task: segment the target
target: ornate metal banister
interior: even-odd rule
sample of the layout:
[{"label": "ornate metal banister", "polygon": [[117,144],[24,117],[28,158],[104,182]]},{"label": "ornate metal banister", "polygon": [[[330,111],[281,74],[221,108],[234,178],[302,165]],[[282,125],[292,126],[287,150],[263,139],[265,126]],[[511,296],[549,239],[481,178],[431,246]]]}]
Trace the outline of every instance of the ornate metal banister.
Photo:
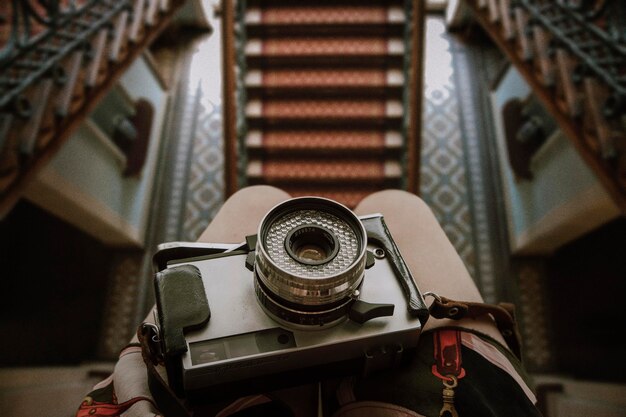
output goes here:
[{"label": "ornate metal banister", "polygon": [[74,0],[64,2],[57,0],[46,2],[34,2],[18,0],[12,0],[12,5],[4,4],[0,10],[11,16],[10,27],[10,34],[0,53],[0,109],[19,110],[29,105],[21,95],[30,85],[47,76],[53,77],[57,83],[67,82],[61,61],[73,52],[79,50],[85,53],[85,60],[94,58],[90,42],[95,33],[106,27],[108,30],[116,16],[125,11],[131,11],[131,0],[95,0],[78,2]]},{"label": "ornate metal banister", "polygon": [[465,0],[475,18],[520,72],[589,166],[593,169],[617,205],[626,214],[626,10],[620,0]]},{"label": "ornate metal banister", "polygon": [[52,156],[130,65],[169,23],[175,13],[183,4],[185,0],[10,0],[0,2],[0,218],[10,210],[28,181]]},{"label": "ornate metal banister", "polygon": [[511,7],[521,7],[527,11],[531,17],[531,22],[535,22],[543,27],[551,33],[552,37],[550,50],[560,47],[564,47],[580,62],[576,71],[577,77],[581,77],[585,74],[593,75],[604,82],[612,91],[611,97],[604,105],[606,115],[618,115],[619,111],[616,105],[623,102],[626,97],[626,76],[623,72],[626,67],[626,45],[622,44],[625,40],[611,36],[607,30],[603,30],[588,20],[591,17],[597,18],[612,8],[607,7],[608,1],[603,2],[604,6],[594,9],[594,13],[586,13],[584,8],[575,7],[565,2],[548,2],[537,0],[518,0]]}]

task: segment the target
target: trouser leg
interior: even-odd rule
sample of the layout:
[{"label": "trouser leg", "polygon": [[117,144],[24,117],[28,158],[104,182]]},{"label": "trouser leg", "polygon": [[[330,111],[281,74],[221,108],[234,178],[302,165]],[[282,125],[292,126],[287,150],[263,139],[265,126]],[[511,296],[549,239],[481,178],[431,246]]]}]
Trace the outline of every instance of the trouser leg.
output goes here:
[{"label": "trouser leg", "polygon": [[199,242],[223,243],[238,243],[243,241],[246,236],[256,234],[260,222],[266,213],[274,206],[290,197],[288,193],[271,186],[259,185],[243,188],[232,195],[223,205],[215,217],[198,239]]},{"label": "trouser leg", "polygon": [[[359,215],[374,213],[382,213],[386,223],[421,292],[431,291],[448,298],[465,301],[482,302],[482,297],[462,261],[428,206],[417,196],[401,190],[385,190],[369,195],[356,207],[355,212]],[[504,341],[492,320],[488,316],[478,320],[464,319],[460,321],[438,320],[431,317],[426,325],[426,329],[449,325],[467,327],[489,335],[504,344]]]}]

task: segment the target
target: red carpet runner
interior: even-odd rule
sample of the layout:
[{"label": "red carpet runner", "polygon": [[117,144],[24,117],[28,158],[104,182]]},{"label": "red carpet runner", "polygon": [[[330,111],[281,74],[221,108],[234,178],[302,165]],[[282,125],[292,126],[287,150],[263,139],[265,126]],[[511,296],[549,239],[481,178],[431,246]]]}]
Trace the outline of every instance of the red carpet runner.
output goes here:
[{"label": "red carpet runner", "polygon": [[403,67],[406,46],[404,41],[405,15],[403,1],[318,1],[312,4],[284,1],[250,1],[244,17],[247,39],[245,46],[246,72],[244,79],[246,92],[245,113],[247,129],[244,143],[248,159],[245,175],[248,184],[270,184],[283,188],[294,196],[316,195],[332,198],[352,208],[366,195],[383,188],[402,188],[403,166],[401,162],[403,147],[403,93],[405,86]]}]

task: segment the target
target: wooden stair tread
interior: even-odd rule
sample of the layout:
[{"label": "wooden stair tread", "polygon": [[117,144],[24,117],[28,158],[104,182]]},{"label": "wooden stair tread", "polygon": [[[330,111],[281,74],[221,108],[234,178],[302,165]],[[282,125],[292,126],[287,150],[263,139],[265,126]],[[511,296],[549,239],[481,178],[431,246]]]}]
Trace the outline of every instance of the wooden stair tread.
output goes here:
[{"label": "wooden stair tread", "polygon": [[349,151],[355,153],[382,153],[386,151],[398,151],[402,145],[401,133],[394,131],[360,130],[325,130],[277,130],[265,132],[256,130],[250,131],[246,137],[246,145],[249,150],[256,150],[271,154],[305,152],[309,154],[314,153],[331,154],[342,151]]},{"label": "wooden stair tread", "polygon": [[249,39],[245,48],[246,57],[258,56],[271,57],[297,57],[354,56],[373,56],[404,55],[404,41],[400,38],[390,38],[383,36],[346,36],[342,37],[322,36],[297,36],[286,38],[271,38],[267,39],[255,38]]},{"label": "wooden stair tread", "polygon": [[287,87],[291,88],[312,87],[332,87],[336,88],[347,87],[369,87],[402,86],[404,79],[402,71],[398,69],[366,69],[326,68],[303,68],[299,69],[273,69],[248,71],[245,78],[246,87]]},{"label": "wooden stair tread", "polygon": [[284,7],[258,7],[250,8],[246,11],[245,18],[246,24],[324,24],[332,25],[345,24],[404,23],[404,10],[400,5],[372,4],[363,3],[356,5],[343,5],[339,4],[321,5],[302,4]]},{"label": "wooden stair tread", "polygon": [[314,68],[287,69],[273,68],[264,70],[258,69],[248,71],[245,78],[245,84],[249,99],[262,98],[292,98],[296,97],[319,98],[329,98],[348,97],[358,99],[378,97],[383,98],[402,98],[404,74],[401,69],[376,69]]},{"label": "wooden stair tread", "polygon": [[392,160],[368,159],[364,160],[344,159],[339,160],[319,159],[291,159],[286,160],[272,159],[266,161],[260,160],[251,160],[248,164],[248,178],[262,178],[268,181],[287,181],[328,182],[351,181],[383,181],[387,179],[396,178],[401,175],[401,168],[399,162]]},{"label": "wooden stair tread", "polygon": [[364,99],[359,100],[339,99],[269,99],[267,100],[250,100],[246,106],[246,117],[251,118],[257,117],[268,118],[301,119],[299,118],[342,119],[379,118],[397,118],[402,116],[403,110],[402,102],[398,100]]},{"label": "wooden stair tread", "polygon": [[246,11],[245,17],[246,29],[248,36],[262,36],[266,37],[277,36],[315,34],[351,35],[366,34],[389,35],[402,36],[404,20],[404,10],[400,5],[376,4],[343,5],[339,4],[331,5],[299,5],[284,7],[261,7],[251,8]]}]

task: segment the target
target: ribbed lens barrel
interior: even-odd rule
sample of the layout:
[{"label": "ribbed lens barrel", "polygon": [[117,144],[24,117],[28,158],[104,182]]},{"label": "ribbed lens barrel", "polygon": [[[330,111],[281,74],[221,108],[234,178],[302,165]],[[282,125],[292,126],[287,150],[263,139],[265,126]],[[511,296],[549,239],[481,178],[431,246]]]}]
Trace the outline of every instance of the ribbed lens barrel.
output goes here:
[{"label": "ribbed lens barrel", "polygon": [[274,304],[284,305],[286,310],[307,311],[323,311],[328,308],[335,308],[345,302],[360,285],[364,274],[366,259],[366,231],[356,215],[344,206],[331,200],[313,197],[305,197],[288,200],[276,206],[265,216],[259,228],[256,251],[255,274],[265,294],[272,298]]}]

